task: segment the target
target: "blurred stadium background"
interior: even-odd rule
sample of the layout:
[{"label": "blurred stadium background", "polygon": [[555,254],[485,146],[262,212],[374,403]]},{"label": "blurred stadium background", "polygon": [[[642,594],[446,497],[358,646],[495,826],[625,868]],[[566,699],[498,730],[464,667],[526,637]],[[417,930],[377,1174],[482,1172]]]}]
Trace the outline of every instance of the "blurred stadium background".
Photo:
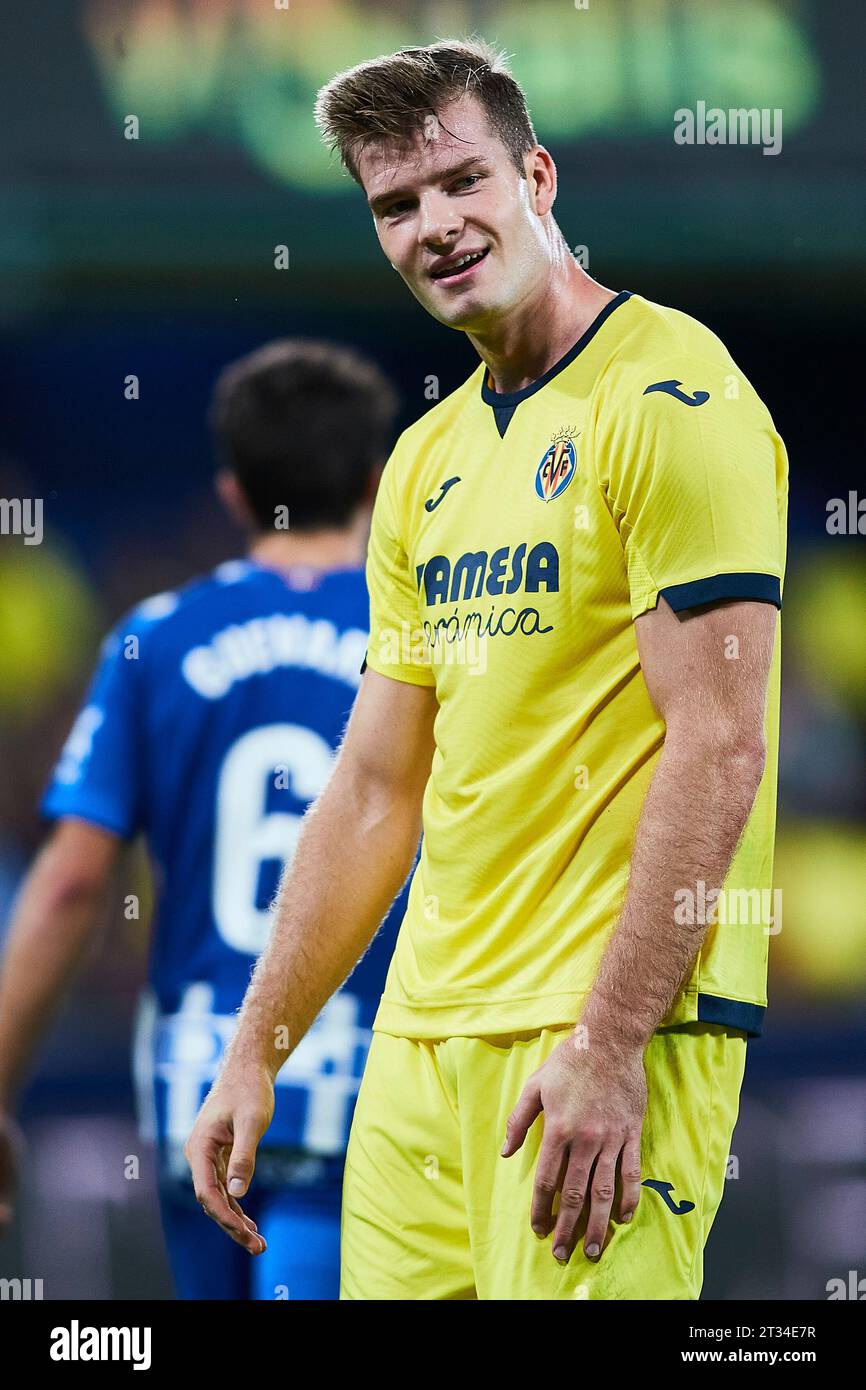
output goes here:
[{"label": "blurred stadium background", "polygon": [[[310,115],[315,89],[338,69],[401,45],[475,30],[506,47],[560,171],[558,221],[597,279],[688,310],[719,332],[772,410],[791,457],[790,552],[784,618],[783,724],[776,884],[783,890],[783,930],[771,940],[771,1002],[764,1038],[752,1044],[726,1199],[708,1248],[706,1298],[824,1299],[827,1279],[866,1272],[866,539],[827,533],[827,502],[866,487],[861,423],[866,176],[860,0],[592,0],[584,10],[567,0],[371,3],[311,0],[64,0],[6,11],[0,157],[0,497],[43,497],[46,533],[39,547],[0,537],[0,930],[41,833],[35,802],[73,714],[101,634],[126,606],[236,552],[239,543],[214,504],[204,411],[214,374],[227,361],[274,335],[324,335],[367,349],[398,381],[406,425],[429,407],[431,376],[444,396],[475,366],[470,345],[426,317],[382,259],[361,198],[320,144]],[[132,1119],[129,1029],[146,954],[146,920],[125,920],[123,895],[148,890],[145,866],[132,851],[81,988],[53,1034],[23,1108],[29,1144],[19,1221],[0,1247],[0,1276],[43,1277],[46,1297],[170,1298],[146,1153],[138,1181],[124,1178],[124,1156],[142,1153]],[[702,99],[710,106],[782,108],[784,149],[769,157],[757,147],[680,147],[673,142],[673,111]],[[124,398],[129,375],[140,378],[139,400]],[[276,246],[288,247],[289,268],[274,269]]]}]

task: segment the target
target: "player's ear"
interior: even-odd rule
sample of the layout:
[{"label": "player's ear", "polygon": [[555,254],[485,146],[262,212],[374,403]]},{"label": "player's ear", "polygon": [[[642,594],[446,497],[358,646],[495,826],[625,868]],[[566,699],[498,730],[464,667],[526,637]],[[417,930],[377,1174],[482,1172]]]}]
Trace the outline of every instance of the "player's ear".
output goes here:
[{"label": "player's ear", "polygon": [[555,201],[557,189],[557,173],[555,164],[549,152],[543,146],[537,146],[525,158],[524,162],[529,186],[529,194],[531,206],[538,216],[543,216],[550,212]]},{"label": "player's ear", "polygon": [[220,468],[215,475],[215,489],[222,504],[230,516],[241,528],[248,530],[254,527],[254,518],[242,488],[236,476],[227,468]]}]

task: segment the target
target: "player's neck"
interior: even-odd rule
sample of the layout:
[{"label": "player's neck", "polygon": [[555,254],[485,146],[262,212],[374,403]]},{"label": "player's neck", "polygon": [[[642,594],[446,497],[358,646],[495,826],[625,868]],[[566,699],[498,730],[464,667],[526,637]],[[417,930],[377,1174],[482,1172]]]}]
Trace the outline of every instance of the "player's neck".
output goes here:
[{"label": "player's neck", "polygon": [[568,352],[615,294],[590,278],[574,261],[564,246],[564,255],[553,257],[549,276],[542,285],[489,333],[468,335],[488,368],[496,391],[506,393],[522,390],[536,381]]},{"label": "player's neck", "polygon": [[328,529],[287,534],[271,533],[257,536],[249,546],[248,555],[254,563],[269,569],[288,570],[303,567],[327,571],[362,567],[364,560],[367,527],[366,518],[360,516],[348,528]]}]

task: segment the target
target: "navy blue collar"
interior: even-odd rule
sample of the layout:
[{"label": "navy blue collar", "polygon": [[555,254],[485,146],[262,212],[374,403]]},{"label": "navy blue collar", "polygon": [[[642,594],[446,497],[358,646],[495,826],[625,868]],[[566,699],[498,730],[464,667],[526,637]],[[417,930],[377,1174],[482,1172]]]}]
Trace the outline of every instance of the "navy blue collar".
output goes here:
[{"label": "navy blue collar", "polygon": [[485,368],[482,377],[482,398],[485,403],[495,408],[513,408],[545,386],[573,361],[588,345],[610,315],[631,296],[631,291],[621,291],[605,306],[567,353],[538,379],[520,390],[508,393],[498,393],[488,385],[489,369]]}]

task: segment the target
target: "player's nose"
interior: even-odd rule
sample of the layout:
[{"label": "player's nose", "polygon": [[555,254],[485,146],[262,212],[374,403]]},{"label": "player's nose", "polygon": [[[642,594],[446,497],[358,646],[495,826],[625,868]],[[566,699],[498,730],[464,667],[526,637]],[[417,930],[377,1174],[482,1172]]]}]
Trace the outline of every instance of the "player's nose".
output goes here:
[{"label": "player's nose", "polygon": [[462,228],[463,219],[447,195],[437,190],[430,190],[421,198],[419,211],[418,230],[418,239],[420,244],[438,249],[446,247],[457,238]]}]

